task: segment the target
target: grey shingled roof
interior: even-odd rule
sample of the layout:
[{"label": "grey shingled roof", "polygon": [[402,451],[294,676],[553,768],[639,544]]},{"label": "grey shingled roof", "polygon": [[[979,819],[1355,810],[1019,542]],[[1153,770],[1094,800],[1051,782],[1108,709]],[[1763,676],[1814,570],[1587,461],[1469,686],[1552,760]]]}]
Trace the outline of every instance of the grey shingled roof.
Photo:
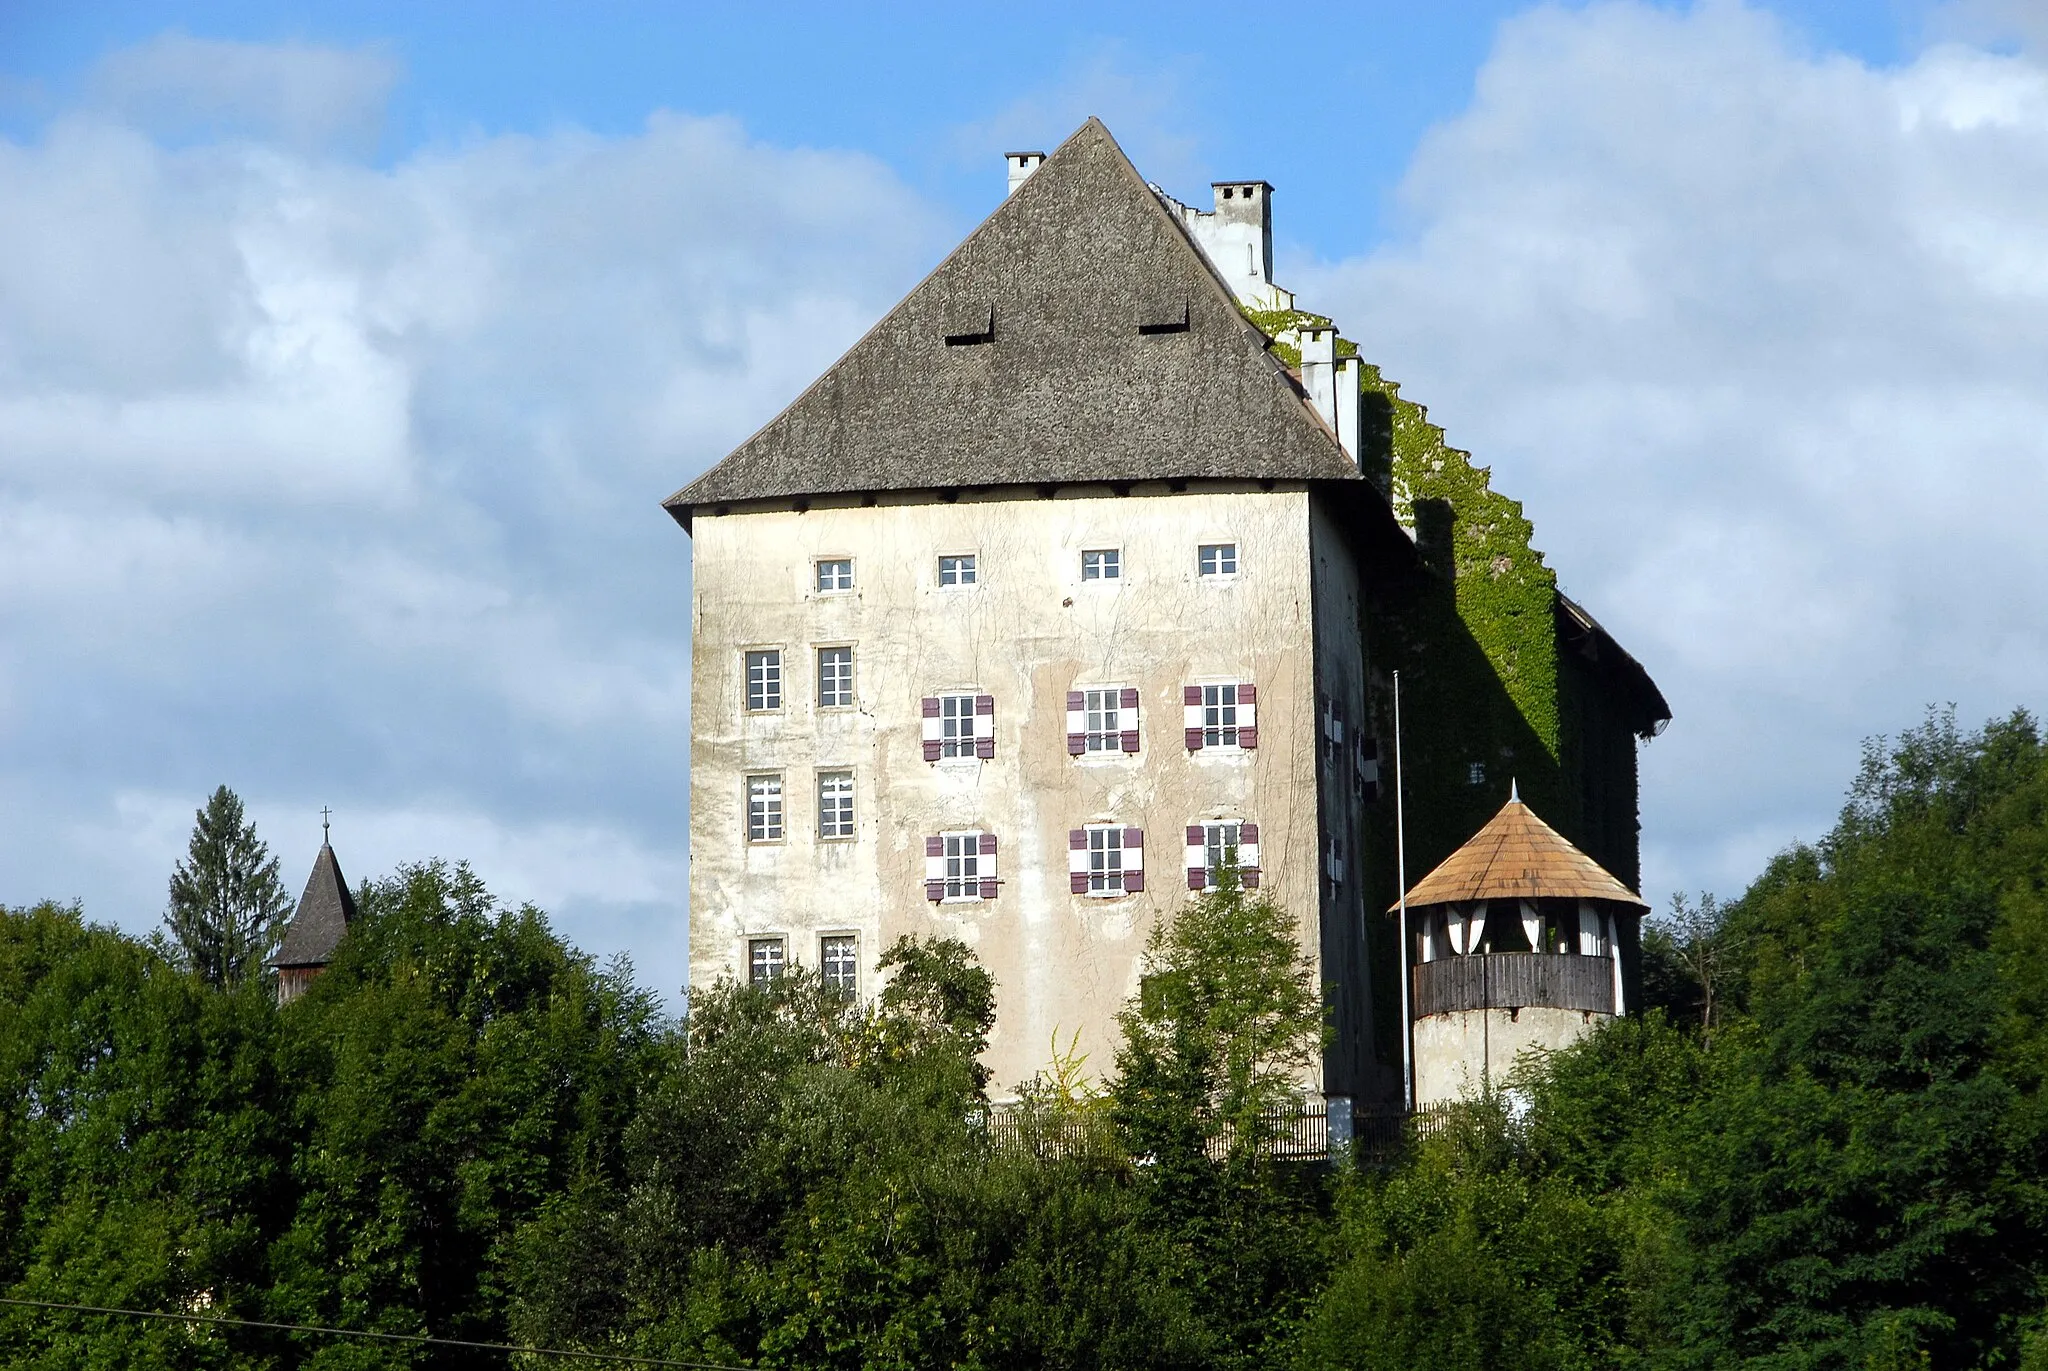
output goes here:
[{"label": "grey shingled roof", "polygon": [[269,960],[272,967],[298,967],[323,966],[328,962],[357,911],[331,846],[323,844],[317,857],[302,898],[287,928],[278,952]]},{"label": "grey shingled roof", "polygon": [[[1211,478],[1362,481],[1360,473],[1182,226],[1169,214],[1100,122],[1091,118],[909,295],[788,408],[664,505],[686,528],[697,505],[872,491]],[[945,339],[973,335],[989,341],[950,346]]]}]

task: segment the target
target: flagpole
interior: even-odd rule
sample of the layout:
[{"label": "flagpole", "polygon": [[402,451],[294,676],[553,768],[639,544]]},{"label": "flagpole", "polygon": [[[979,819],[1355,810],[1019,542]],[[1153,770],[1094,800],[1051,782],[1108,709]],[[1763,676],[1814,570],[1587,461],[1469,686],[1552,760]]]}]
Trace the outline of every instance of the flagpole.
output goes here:
[{"label": "flagpole", "polygon": [[1395,789],[1397,828],[1397,861],[1401,1036],[1402,1050],[1403,1105],[1411,1113],[1415,1105],[1412,1053],[1410,943],[1406,902],[1405,851],[1405,821],[1400,700],[1400,671],[1393,671]]}]

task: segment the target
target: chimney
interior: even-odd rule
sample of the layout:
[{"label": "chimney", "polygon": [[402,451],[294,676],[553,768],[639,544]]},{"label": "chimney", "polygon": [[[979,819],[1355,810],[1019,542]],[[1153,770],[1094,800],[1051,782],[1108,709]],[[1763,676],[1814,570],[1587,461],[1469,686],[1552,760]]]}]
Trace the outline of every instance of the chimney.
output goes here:
[{"label": "chimney", "polygon": [[1363,466],[1361,455],[1362,377],[1359,358],[1355,355],[1337,362],[1335,390],[1336,428],[1341,446],[1352,459]]},{"label": "chimney", "polygon": [[1046,154],[1041,151],[1006,152],[1005,157],[1008,173],[1008,193],[1014,193],[1045,160]]},{"label": "chimney", "polygon": [[1301,359],[1301,382],[1311,404],[1333,431],[1342,434],[1338,410],[1335,359],[1336,329],[1332,326],[1312,326],[1304,326],[1298,334]]},{"label": "chimney", "polygon": [[[1216,250],[1210,255],[1241,298],[1259,297],[1272,292],[1272,255],[1271,184],[1258,180],[1212,183]],[[1267,302],[1260,307],[1273,308]]]}]

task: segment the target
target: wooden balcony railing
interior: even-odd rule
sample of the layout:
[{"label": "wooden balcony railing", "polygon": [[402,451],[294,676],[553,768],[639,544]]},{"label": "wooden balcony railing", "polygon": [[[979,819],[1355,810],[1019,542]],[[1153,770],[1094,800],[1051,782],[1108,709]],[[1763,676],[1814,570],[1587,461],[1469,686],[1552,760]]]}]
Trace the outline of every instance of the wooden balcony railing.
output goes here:
[{"label": "wooden balcony railing", "polygon": [[1614,963],[1608,957],[1533,953],[1499,953],[1447,957],[1414,966],[1413,1017],[1484,1008],[1550,1007],[1610,1014],[1614,1013]]}]

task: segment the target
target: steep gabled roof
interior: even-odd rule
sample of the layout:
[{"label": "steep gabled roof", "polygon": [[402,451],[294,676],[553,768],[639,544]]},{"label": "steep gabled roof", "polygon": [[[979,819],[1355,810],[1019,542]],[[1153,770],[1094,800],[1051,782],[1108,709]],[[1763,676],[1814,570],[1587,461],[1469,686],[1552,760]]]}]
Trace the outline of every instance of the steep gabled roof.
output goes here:
[{"label": "steep gabled roof", "polygon": [[751,500],[899,490],[1209,478],[1362,481],[1360,473],[1183,227],[1169,214],[1100,122],[1091,118],[892,311],[782,413],[664,505],[686,528],[696,506]]},{"label": "steep gabled roof", "polygon": [[357,911],[331,846],[323,843],[296,912],[287,927],[279,951],[268,961],[271,967],[302,967],[325,966]]},{"label": "steep gabled roof", "polygon": [[1553,897],[1603,899],[1647,907],[1642,899],[1555,831],[1517,798],[1511,798],[1479,832],[1407,893],[1409,908],[1492,899],[1531,899]]}]

